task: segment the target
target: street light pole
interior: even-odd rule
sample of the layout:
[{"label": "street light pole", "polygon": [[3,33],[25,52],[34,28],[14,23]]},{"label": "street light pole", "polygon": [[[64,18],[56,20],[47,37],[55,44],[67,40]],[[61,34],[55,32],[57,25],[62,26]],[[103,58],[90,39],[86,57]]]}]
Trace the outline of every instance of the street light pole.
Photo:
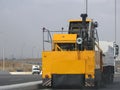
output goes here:
[{"label": "street light pole", "polygon": [[3,49],[3,72],[5,69],[5,63],[4,52],[4,47]]},{"label": "street light pole", "polygon": [[88,0],[86,0],[86,14],[88,14]]}]

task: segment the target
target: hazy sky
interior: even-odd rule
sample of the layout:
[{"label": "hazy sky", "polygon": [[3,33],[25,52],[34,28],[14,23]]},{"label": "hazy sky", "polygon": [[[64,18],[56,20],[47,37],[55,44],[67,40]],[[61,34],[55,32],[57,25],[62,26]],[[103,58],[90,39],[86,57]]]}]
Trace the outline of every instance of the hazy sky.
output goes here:
[{"label": "hazy sky", "polygon": [[[14,57],[18,58],[22,57],[26,58],[28,57],[41,57],[42,45],[42,32],[41,27],[45,27],[51,30],[60,30],[62,26],[63,27],[67,30],[68,26],[68,20],[71,19],[76,19],[80,18],[80,14],[85,12],[85,0],[0,0],[0,58],[2,58],[2,48],[6,49],[5,50],[5,57],[9,58]],[[89,4],[88,5],[88,16],[93,19],[97,21],[98,21],[99,25],[98,30],[100,40],[114,41],[114,0],[88,0]],[[117,0],[117,41],[120,45],[119,37],[120,38],[119,34],[120,24],[119,26],[120,21],[120,17],[119,19],[120,13],[120,0]],[[32,52],[33,52],[33,56],[32,56]]]}]

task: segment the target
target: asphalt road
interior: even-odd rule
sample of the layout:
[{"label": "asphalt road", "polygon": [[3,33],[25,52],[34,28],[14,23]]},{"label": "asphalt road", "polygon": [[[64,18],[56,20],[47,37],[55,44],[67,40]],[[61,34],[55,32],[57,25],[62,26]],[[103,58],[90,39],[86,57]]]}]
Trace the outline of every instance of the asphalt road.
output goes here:
[{"label": "asphalt road", "polygon": [[114,83],[112,84],[110,84],[103,88],[99,89],[100,90],[120,90],[120,75],[118,75],[118,76],[114,78]]},{"label": "asphalt road", "polygon": [[[0,86],[8,85],[17,84],[28,82],[38,81],[41,80],[41,76],[39,75],[0,75]],[[106,86],[107,87],[104,87],[97,90],[119,90],[120,90],[120,73],[119,75],[115,75],[114,83]],[[41,88],[41,86],[36,90],[39,90],[46,89],[46,88]],[[97,89],[81,89],[84,90],[95,90]],[[47,90],[54,90],[52,89],[48,89],[48,87]]]},{"label": "asphalt road", "polygon": [[[118,75],[115,75],[114,82],[113,84],[106,85],[106,87],[104,87],[97,89],[98,90],[120,90],[120,74],[116,74]],[[48,90],[56,90],[54,89],[42,88],[37,89],[40,90],[44,89],[43,90],[45,89]],[[87,89],[78,89],[81,90],[96,90],[96,89],[91,88],[93,89],[89,88]],[[75,90],[74,88],[73,90]],[[68,90],[69,90],[69,89],[68,88]]]},{"label": "asphalt road", "polygon": [[41,76],[39,75],[0,75],[0,86],[8,85],[17,84],[29,82],[37,81],[41,80]]}]

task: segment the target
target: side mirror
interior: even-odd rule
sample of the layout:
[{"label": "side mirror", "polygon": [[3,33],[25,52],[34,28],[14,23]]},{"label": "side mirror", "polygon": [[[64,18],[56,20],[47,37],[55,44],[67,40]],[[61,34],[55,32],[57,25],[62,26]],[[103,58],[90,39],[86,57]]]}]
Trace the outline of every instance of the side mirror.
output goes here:
[{"label": "side mirror", "polygon": [[119,55],[119,46],[116,44],[114,44],[114,47],[115,51],[114,49],[115,56],[114,54],[115,57]]},{"label": "side mirror", "polygon": [[115,54],[118,56],[119,52],[119,46],[117,44],[115,48],[116,50]]},{"label": "side mirror", "polygon": [[98,27],[98,23],[96,22],[94,22],[94,26],[95,28]]}]

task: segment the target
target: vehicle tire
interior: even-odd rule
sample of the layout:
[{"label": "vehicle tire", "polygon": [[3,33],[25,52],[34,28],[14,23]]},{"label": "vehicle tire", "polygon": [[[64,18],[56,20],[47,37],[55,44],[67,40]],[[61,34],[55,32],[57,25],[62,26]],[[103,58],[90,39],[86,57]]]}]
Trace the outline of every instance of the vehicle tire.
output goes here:
[{"label": "vehicle tire", "polygon": [[101,71],[100,70],[96,70],[95,75],[95,79],[94,84],[96,89],[100,88],[102,85],[102,81],[103,75]]},{"label": "vehicle tire", "polygon": [[95,81],[95,89],[99,89],[101,86],[101,82],[99,81]]},{"label": "vehicle tire", "polygon": [[110,84],[114,83],[113,82],[114,75],[110,74]]},{"label": "vehicle tire", "polygon": [[102,76],[101,87],[106,87],[106,79],[104,73],[102,73]]}]

